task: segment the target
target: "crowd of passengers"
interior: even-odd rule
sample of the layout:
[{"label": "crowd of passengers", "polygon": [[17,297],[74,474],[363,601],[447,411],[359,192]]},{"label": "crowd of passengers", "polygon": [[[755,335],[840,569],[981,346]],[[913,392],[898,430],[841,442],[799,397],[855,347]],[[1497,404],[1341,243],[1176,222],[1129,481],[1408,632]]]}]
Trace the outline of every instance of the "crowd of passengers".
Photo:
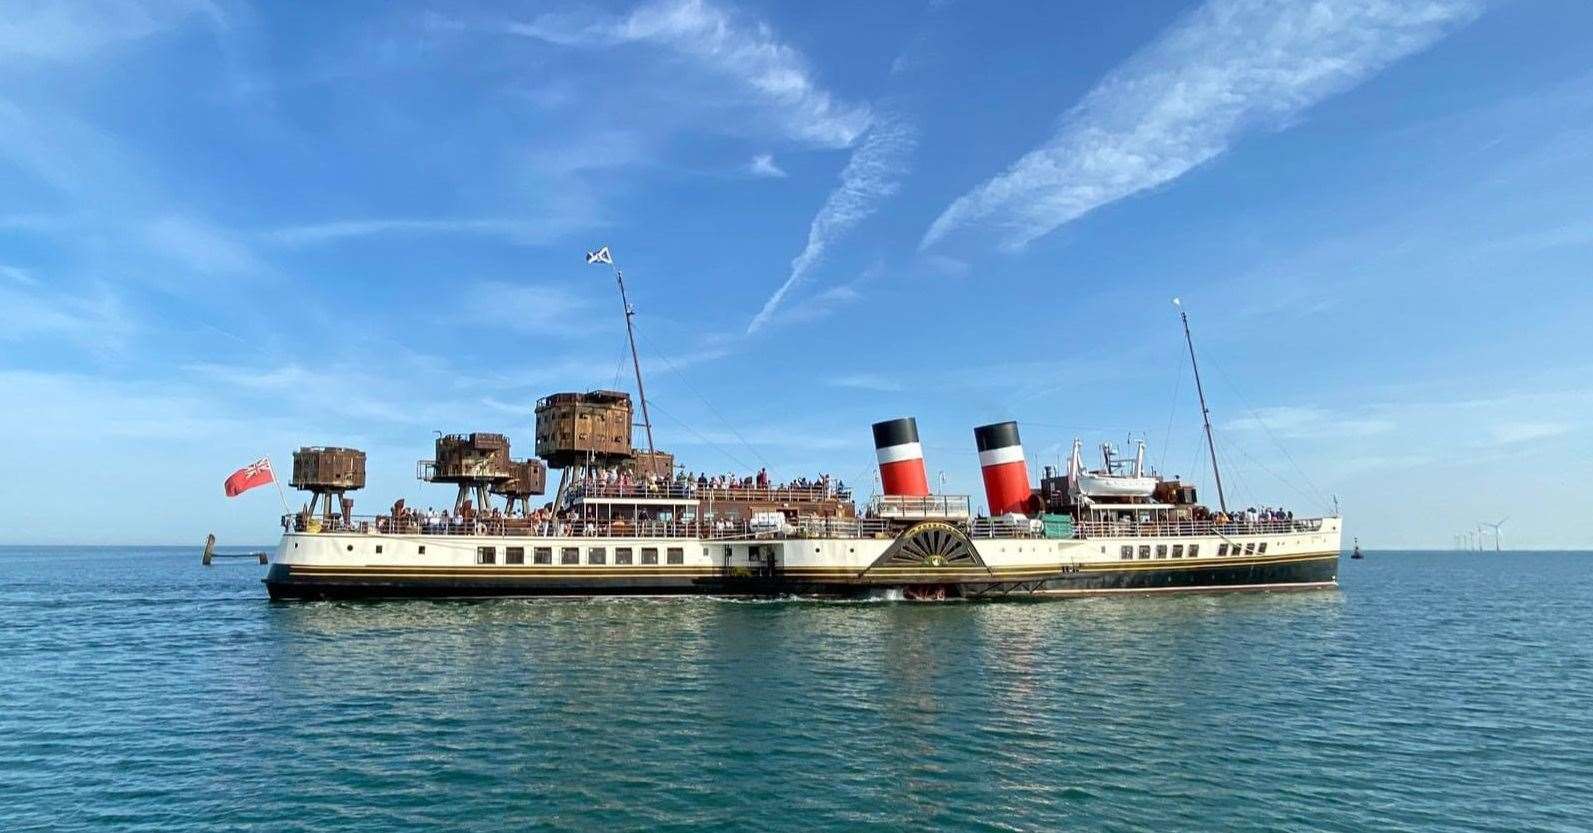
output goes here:
[{"label": "crowd of passengers", "polygon": [[1265,507],[1259,510],[1253,507],[1228,513],[1221,511],[1213,513],[1203,507],[1196,507],[1196,520],[1209,521],[1219,526],[1231,524],[1249,526],[1255,526],[1259,524],[1288,523],[1294,520],[1293,512],[1278,508]]},{"label": "crowd of passengers", "polygon": [[546,536],[577,534],[595,527],[602,527],[620,531],[632,526],[669,525],[671,521],[618,518],[608,521],[586,518],[567,510],[555,510],[550,503],[523,515],[507,514],[497,506],[485,511],[475,511],[468,500],[461,508],[454,510],[423,509],[396,507],[393,514],[378,517],[375,522],[378,532],[400,532],[434,534],[494,534],[507,531]]},{"label": "crowd of passengers", "polygon": [[732,492],[750,490],[773,491],[797,491],[820,494],[824,497],[844,495],[847,487],[841,480],[832,480],[829,474],[821,474],[818,478],[799,477],[783,483],[772,483],[766,468],[761,468],[755,475],[739,476],[732,473],[716,474],[687,472],[683,470],[670,477],[653,474],[634,474],[629,471],[612,468],[588,470],[581,483],[588,492],[615,492],[621,494],[632,494],[667,491],[688,496],[709,490]]}]

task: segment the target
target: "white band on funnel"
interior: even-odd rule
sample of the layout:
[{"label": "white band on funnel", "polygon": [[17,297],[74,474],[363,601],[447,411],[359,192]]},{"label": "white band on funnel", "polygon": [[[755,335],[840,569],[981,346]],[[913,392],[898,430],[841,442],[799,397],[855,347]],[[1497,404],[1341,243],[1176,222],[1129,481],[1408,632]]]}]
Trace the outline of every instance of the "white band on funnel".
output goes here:
[{"label": "white band on funnel", "polygon": [[1022,445],[1015,445],[1001,448],[989,449],[979,452],[979,459],[981,468],[997,465],[1025,461]]},{"label": "white band on funnel", "polygon": [[912,442],[891,446],[876,449],[878,463],[881,465],[924,458],[921,443],[917,442]]}]

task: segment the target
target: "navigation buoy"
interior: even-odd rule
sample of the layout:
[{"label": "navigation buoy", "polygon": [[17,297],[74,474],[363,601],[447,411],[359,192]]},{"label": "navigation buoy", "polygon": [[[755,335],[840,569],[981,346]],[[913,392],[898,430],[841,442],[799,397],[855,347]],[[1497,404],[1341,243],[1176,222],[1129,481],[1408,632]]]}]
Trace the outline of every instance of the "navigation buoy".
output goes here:
[{"label": "navigation buoy", "polygon": [[872,427],[884,495],[903,496],[926,496],[930,494],[920,441],[915,419],[909,417],[875,423]]},{"label": "navigation buoy", "polygon": [[974,432],[989,509],[992,516],[1014,513],[1026,513],[1030,508],[1032,491],[1016,422],[1008,421],[977,427]]}]

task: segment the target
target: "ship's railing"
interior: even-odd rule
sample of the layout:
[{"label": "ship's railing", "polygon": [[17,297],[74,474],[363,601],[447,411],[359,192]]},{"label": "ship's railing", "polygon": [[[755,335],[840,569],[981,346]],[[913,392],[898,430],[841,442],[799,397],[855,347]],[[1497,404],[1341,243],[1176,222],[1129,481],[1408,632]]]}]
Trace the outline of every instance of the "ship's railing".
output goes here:
[{"label": "ship's railing", "polygon": [[695,489],[684,484],[670,482],[656,484],[634,483],[623,484],[617,483],[602,483],[578,484],[569,490],[571,497],[618,498],[659,498],[696,499]]},{"label": "ship's railing", "polygon": [[587,537],[634,537],[693,538],[707,540],[764,539],[826,537],[870,537],[889,533],[893,527],[882,519],[832,518],[805,518],[794,524],[771,525],[731,519],[666,521],[617,519],[611,520],[576,518],[541,520],[522,518],[491,518],[428,520],[421,518],[401,518],[396,520],[389,516],[356,516],[346,519],[338,516],[331,519],[305,518],[290,514],[282,517],[283,530],[296,532],[442,536],[506,536],[556,538]]},{"label": "ship's railing", "polygon": [[1126,537],[1231,536],[1265,534],[1288,534],[1316,532],[1321,530],[1323,519],[1309,519],[1259,521],[1251,523],[1236,521],[1220,524],[1210,521],[1173,521],[1154,523],[1142,523],[1131,521],[1084,521],[1075,524],[1075,535],[1082,538],[1101,537]]},{"label": "ship's railing", "polygon": [[493,517],[437,520],[383,516],[356,516],[346,519],[302,518],[296,515],[283,516],[283,530],[297,532],[448,536],[505,536],[558,538],[569,537],[656,537],[689,538],[709,537],[718,530],[728,534],[740,531],[745,535],[745,524],[735,528],[729,522],[714,523],[694,520],[682,521],[616,519],[608,520],[576,518],[557,520],[534,520],[526,518],[497,518]]},{"label": "ship's railing", "polygon": [[971,517],[970,498],[966,495],[937,494],[924,496],[878,495],[870,503],[870,514],[882,518],[905,519],[945,519],[966,520]]},{"label": "ship's railing", "polygon": [[786,503],[815,502],[830,500],[850,501],[852,497],[850,489],[838,490],[833,487],[821,486],[796,487],[792,486],[757,487],[729,486],[699,486],[694,482],[671,482],[654,484],[636,483],[580,483],[571,488],[569,494],[574,497],[617,498],[666,498],[693,499],[704,502],[721,501]]},{"label": "ship's railing", "polygon": [[1027,518],[998,518],[977,518],[969,523],[969,537],[974,538],[1044,538],[1043,526]]}]

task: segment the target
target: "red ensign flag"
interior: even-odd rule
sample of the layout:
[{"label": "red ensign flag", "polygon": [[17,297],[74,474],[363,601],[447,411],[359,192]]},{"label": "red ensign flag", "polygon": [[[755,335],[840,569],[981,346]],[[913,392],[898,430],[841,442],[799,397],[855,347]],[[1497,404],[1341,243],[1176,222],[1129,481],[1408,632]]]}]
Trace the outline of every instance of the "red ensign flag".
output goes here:
[{"label": "red ensign flag", "polygon": [[224,483],[224,489],[227,497],[234,497],[250,489],[273,482],[273,474],[268,459],[262,459],[233,473]]}]

